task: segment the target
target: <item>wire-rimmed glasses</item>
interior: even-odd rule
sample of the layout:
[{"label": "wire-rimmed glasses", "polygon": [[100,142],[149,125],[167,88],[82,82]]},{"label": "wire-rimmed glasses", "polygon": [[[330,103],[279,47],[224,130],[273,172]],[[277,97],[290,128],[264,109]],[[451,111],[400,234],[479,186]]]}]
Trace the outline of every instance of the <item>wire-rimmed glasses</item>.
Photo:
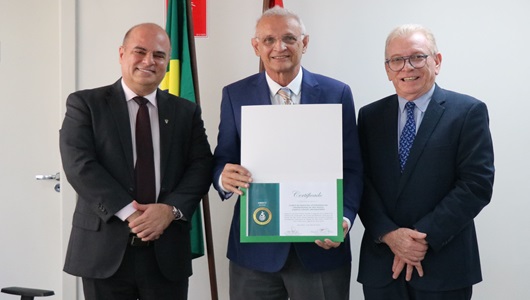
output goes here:
[{"label": "wire-rimmed glasses", "polygon": [[288,34],[290,35],[284,35],[279,38],[272,36],[267,36],[262,38],[256,37],[256,39],[262,42],[265,46],[270,47],[276,44],[279,39],[280,41],[286,45],[292,45],[296,43],[299,39],[303,39],[304,35],[303,34],[299,37],[292,35]]}]

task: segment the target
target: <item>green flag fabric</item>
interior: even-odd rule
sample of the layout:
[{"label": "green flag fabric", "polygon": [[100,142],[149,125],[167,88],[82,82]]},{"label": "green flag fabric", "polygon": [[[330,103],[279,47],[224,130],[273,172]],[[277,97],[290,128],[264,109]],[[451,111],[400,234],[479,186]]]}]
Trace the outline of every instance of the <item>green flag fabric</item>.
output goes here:
[{"label": "green flag fabric", "polygon": [[[161,90],[167,90],[172,94],[179,96],[193,102],[196,102],[195,87],[191,59],[188,26],[188,17],[187,0],[168,0],[167,5],[167,13],[166,30],[170,38],[171,44],[171,49],[170,60],[166,74],[160,86]],[[192,226],[191,235],[191,243],[192,257],[197,258],[204,255],[204,242],[202,226],[202,214],[200,205],[193,215],[190,221]]]}]

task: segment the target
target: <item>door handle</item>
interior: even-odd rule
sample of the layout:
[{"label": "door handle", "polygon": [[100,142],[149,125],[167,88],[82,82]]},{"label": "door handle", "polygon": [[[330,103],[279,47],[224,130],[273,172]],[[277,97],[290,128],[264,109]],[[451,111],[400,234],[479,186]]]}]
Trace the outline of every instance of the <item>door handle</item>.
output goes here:
[{"label": "door handle", "polygon": [[[56,174],[52,175],[36,175],[36,180],[53,180],[60,181],[60,174],[58,171]],[[60,191],[60,183],[56,183],[54,187],[54,190],[59,193]]]},{"label": "door handle", "polygon": [[60,174],[58,171],[56,174],[52,175],[36,175],[36,180],[53,180],[60,181]]}]

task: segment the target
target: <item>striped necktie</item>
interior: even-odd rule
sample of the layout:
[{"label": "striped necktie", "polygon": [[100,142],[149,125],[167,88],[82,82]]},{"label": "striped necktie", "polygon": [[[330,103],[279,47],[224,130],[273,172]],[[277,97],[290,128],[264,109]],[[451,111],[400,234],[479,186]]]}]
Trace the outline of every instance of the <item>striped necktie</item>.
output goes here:
[{"label": "striped necktie", "polygon": [[277,94],[280,95],[283,100],[285,105],[292,105],[293,103],[291,97],[291,93],[292,93],[290,89],[286,87],[283,87],[278,90]]}]

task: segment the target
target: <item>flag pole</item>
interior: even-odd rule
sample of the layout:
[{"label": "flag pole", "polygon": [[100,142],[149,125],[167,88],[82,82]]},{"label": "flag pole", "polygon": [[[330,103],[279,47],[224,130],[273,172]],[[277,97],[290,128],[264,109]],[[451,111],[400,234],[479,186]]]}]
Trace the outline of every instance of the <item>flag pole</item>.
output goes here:
[{"label": "flag pole", "polygon": [[[272,0],[263,0],[263,5],[262,12],[264,12],[268,9],[270,8],[270,1]],[[263,62],[260,57],[259,66],[259,72],[260,72],[264,71],[264,67]]]},{"label": "flag pole", "polygon": [[[211,217],[208,194],[205,194],[202,199],[204,226],[206,241],[206,247],[210,282],[211,298],[213,300],[218,300],[218,292],[216,274],[215,261],[213,245],[212,232]],[[191,0],[186,0],[188,30],[190,53],[192,72],[196,99],[196,103],[200,106],[200,100],[199,85],[197,67],[196,53],[193,24],[193,18],[191,6]]]},{"label": "flag pole", "polygon": [[268,9],[270,8],[270,0],[263,0],[263,7],[262,12],[264,12]]}]

